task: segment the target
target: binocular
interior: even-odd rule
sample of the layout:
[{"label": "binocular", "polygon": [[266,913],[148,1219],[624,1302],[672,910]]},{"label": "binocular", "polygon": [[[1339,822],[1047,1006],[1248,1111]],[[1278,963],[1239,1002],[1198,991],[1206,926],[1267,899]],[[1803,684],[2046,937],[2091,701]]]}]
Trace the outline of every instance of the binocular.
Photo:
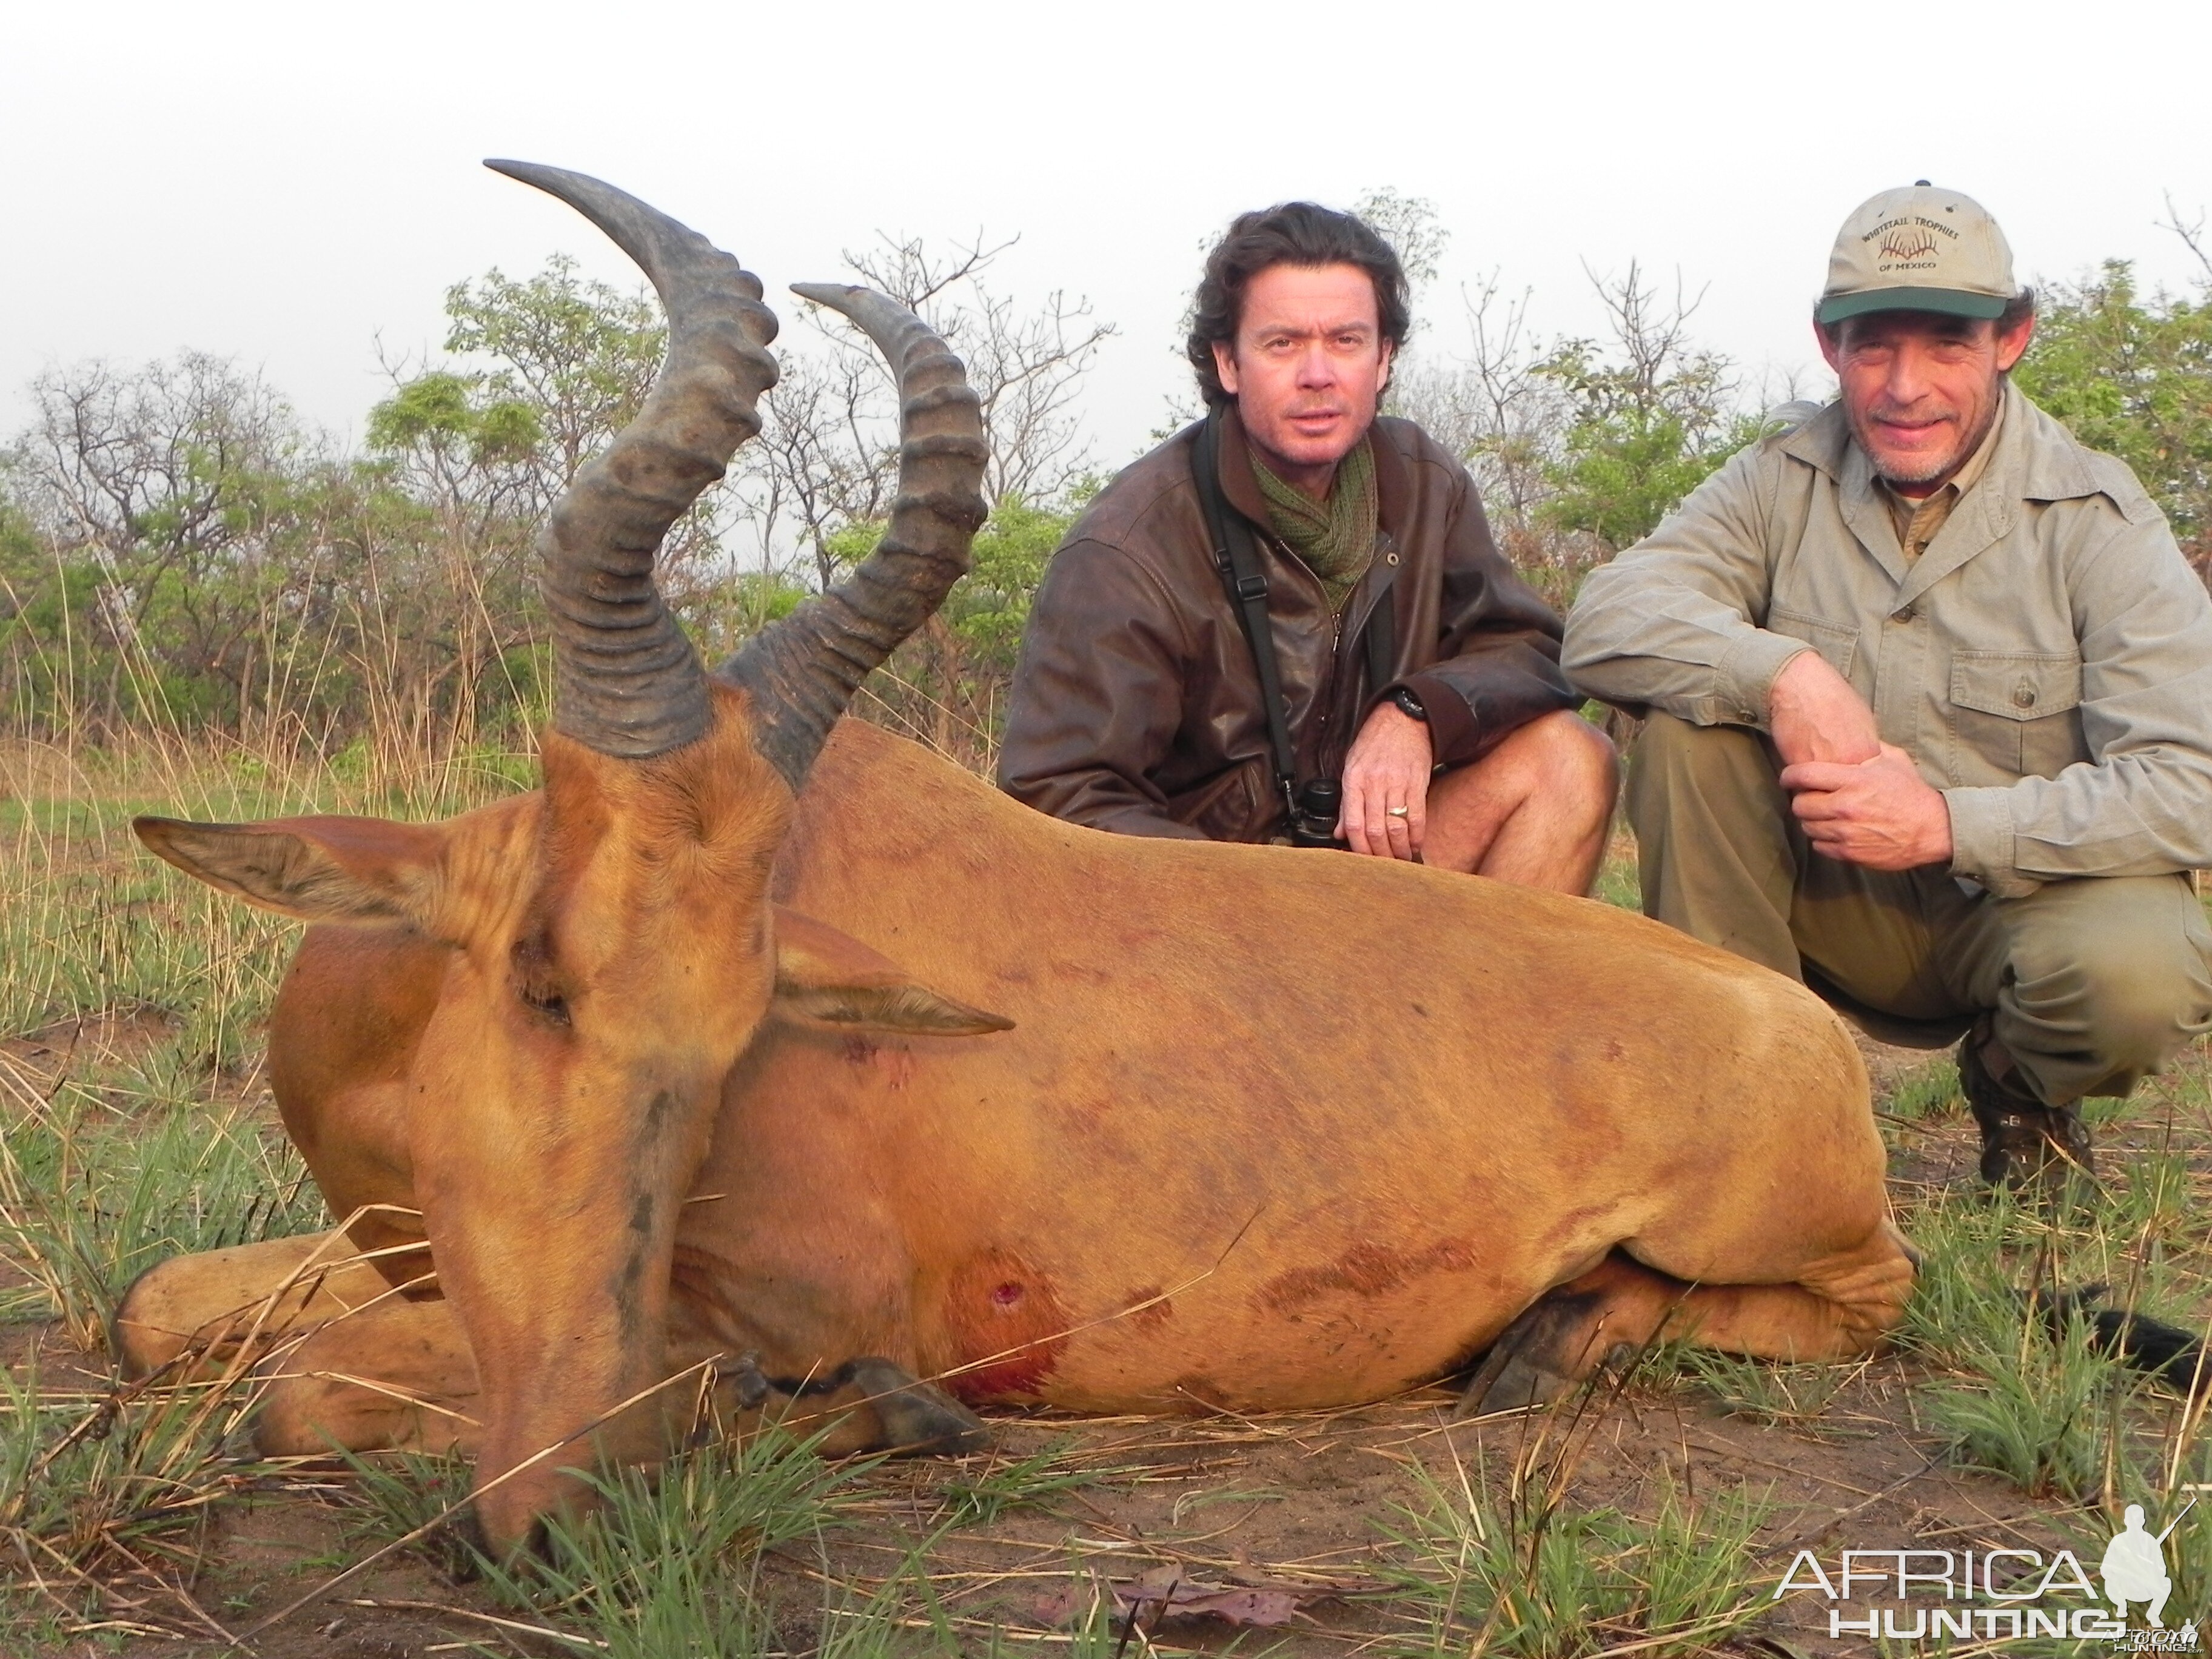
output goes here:
[{"label": "binocular", "polygon": [[1307,782],[1297,792],[1288,822],[1288,844],[1300,848],[1340,848],[1344,845],[1334,835],[1341,808],[1341,787],[1335,779],[1318,779]]}]

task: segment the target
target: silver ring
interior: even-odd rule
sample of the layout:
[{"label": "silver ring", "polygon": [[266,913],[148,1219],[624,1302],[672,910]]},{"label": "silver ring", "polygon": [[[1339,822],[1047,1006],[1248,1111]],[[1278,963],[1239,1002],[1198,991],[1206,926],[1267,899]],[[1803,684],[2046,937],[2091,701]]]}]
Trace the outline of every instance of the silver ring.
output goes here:
[{"label": "silver ring", "polygon": [[1385,810],[1387,815],[1394,817],[1403,818],[1409,817],[1410,809],[1409,805],[1400,805],[1387,806]]}]

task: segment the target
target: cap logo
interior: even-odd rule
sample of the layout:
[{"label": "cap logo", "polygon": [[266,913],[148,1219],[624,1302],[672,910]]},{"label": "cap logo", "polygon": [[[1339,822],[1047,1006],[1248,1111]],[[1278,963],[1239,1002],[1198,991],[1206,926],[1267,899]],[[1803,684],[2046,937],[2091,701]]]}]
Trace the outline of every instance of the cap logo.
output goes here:
[{"label": "cap logo", "polygon": [[1883,238],[1879,248],[1879,256],[1884,262],[1918,260],[1935,252],[1937,245],[1934,237],[1927,229],[1916,226],[1901,226],[1891,229]]},{"label": "cap logo", "polygon": [[1960,238],[1955,228],[1914,213],[1887,219],[1863,234],[1861,241],[1875,245],[1875,274],[1887,276],[1901,271],[1934,270],[1938,262],[1933,258],[1941,246],[1938,237],[1955,241]]}]

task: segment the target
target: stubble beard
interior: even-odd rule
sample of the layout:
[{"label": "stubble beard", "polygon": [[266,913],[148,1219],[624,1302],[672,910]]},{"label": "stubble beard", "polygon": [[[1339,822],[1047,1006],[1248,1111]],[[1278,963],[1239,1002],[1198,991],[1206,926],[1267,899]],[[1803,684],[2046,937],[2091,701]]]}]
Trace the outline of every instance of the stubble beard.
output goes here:
[{"label": "stubble beard", "polygon": [[[2003,401],[2003,382],[2002,376],[1978,428],[1945,456],[1923,458],[1901,463],[1881,459],[1864,427],[1854,422],[1854,434],[1883,482],[1895,486],[1920,486],[1934,483],[1954,473],[1977,453],[1994,427]],[[1874,416],[1870,411],[1865,425],[1871,427]]]},{"label": "stubble beard", "polygon": [[[1305,460],[1279,452],[1248,422],[1245,427],[1247,440],[1270,470],[1289,482],[1302,475],[1310,477],[1326,471],[1333,483],[1334,470],[1367,437],[1375,422],[1372,411],[1364,423],[1358,423],[1356,431],[1334,456],[1326,459]],[[1294,427],[1291,430],[1293,441],[1297,436]]]}]

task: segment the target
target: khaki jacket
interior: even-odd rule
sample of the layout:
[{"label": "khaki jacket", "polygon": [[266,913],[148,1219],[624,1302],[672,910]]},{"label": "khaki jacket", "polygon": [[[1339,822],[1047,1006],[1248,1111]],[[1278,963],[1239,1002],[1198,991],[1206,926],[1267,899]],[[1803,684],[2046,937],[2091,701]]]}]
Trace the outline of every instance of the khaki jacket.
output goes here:
[{"label": "khaki jacket", "polygon": [[1878,482],[1836,404],[1735,455],[1648,538],[1590,576],[1568,621],[1562,662],[1579,689],[1619,704],[1655,706],[1692,723],[1765,726],[1770,686],[1784,663],[1815,649],[1867,700],[1883,738],[1905,750],[1948,800],[1954,847],[1953,872],[2008,897],[2057,878],[2160,873],[2212,867],[2212,599],[2185,562],[2160,513],[2123,462],[2086,448],[2016,389],[2007,386],[2004,419],[1987,466],[1918,562],[1906,562]]},{"label": "khaki jacket", "polygon": [[[1009,794],[1054,817],[1116,832],[1226,841],[1262,842],[1282,828],[1285,809],[1273,787],[1268,734],[1251,652],[1216,569],[1189,464],[1194,426],[1124,470],[1085,511],[1053,557],[1035,599],[1011,691],[998,776]],[[1233,410],[1224,434],[1220,482],[1229,506],[1251,520],[1269,586],[1268,608],[1300,781],[1335,775],[1368,711],[1395,685],[1412,689],[1427,711],[1436,761],[1454,767],[1478,759],[1512,731],[1540,715],[1579,704],[1558,668],[1559,618],[1498,554],[1466,468],[1410,422],[1383,417],[1371,427],[1380,514],[1376,553],[1339,614],[1332,612],[1319,579],[1273,537]]]}]

